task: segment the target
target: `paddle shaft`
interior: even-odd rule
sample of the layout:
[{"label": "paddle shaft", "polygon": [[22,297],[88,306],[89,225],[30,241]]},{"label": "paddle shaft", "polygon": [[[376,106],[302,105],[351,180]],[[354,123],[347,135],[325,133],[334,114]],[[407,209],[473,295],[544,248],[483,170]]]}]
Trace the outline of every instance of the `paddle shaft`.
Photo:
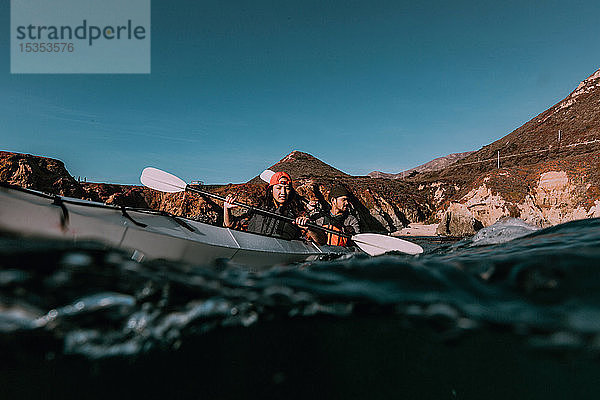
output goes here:
[{"label": "paddle shaft", "polygon": [[[248,209],[251,211],[259,213],[283,220],[294,223],[297,220],[294,218],[279,214],[269,211],[254,207],[237,201],[234,201],[230,204],[234,204]],[[312,223],[308,223],[304,225],[310,228],[319,230],[342,237],[351,239],[352,236],[339,231],[332,230]],[[187,184],[184,190],[197,193],[206,196],[211,197],[224,202],[227,201],[225,197],[209,192],[194,188]]]}]

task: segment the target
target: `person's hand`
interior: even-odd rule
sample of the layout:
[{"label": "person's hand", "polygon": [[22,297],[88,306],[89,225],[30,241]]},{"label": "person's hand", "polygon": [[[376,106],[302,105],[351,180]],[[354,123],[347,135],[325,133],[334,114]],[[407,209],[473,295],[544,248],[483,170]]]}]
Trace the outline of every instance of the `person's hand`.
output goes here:
[{"label": "person's hand", "polygon": [[237,197],[235,195],[229,194],[226,198],[223,206],[225,210],[227,210],[240,207],[234,204],[233,204],[237,199]]},{"label": "person's hand", "polygon": [[344,233],[351,235],[355,234],[355,232],[354,227],[350,226],[344,226],[343,229]]},{"label": "person's hand", "polygon": [[309,222],[309,218],[307,217],[297,217],[295,221],[296,225],[303,229],[306,229],[309,228],[305,225]]}]

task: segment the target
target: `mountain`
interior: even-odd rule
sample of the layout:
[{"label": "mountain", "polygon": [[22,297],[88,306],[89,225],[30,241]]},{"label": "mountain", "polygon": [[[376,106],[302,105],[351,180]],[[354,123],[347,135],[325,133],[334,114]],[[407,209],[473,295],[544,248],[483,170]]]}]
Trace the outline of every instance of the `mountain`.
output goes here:
[{"label": "mountain", "polygon": [[[300,151],[294,150],[278,162],[268,168],[275,172],[284,171],[291,175],[293,180],[302,178],[302,179],[319,177],[336,178],[347,178],[349,175],[329,165],[309,154]],[[263,183],[258,175],[247,183]]]},{"label": "mountain", "polygon": [[80,184],[69,174],[62,161],[49,158],[25,154],[0,151],[0,182],[4,182],[26,188],[30,188],[55,194],[76,197],[82,197],[86,194]]},{"label": "mountain", "polygon": [[373,171],[367,175],[373,178],[379,178],[394,179],[403,178],[411,176],[415,173],[432,172],[441,170],[475,152],[473,150],[468,152],[450,154],[446,156],[437,158],[419,166],[396,174],[380,172],[381,171]]}]

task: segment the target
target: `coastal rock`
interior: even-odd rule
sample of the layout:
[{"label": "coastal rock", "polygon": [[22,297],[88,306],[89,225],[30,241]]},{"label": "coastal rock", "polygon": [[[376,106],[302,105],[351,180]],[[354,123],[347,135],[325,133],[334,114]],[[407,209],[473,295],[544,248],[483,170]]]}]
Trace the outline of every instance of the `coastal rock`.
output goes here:
[{"label": "coastal rock", "polygon": [[485,183],[480,186],[469,191],[469,193],[462,198],[461,201],[477,220],[481,222],[483,226],[489,226],[504,217],[510,216],[509,204],[500,194],[493,192]]},{"label": "coastal rock", "polygon": [[373,205],[369,210],[371,216],[377,220],[389,233],[401,229],[409,224],[409,222],[405,214],[394,205],[389,202],[382,196],[373,190],[367,189],[365,194],[370,195],[370,199]]},{"label": "coastal rock", "polygon": [[174,215],[188,218],[209,224],[222,225],[222,206],[214,202],[213,200],[191,192],[173,193],[161,193],[150,189],[144,188],[144,196],[149,206],[149,208],[167,212]]},{"label": "coastal rock", "polygon": [[452,203],[443,216],[436,230],[436,234],[440,235],[461,237],[474,235],[477,231],[483,227],[480,221],[476,220],[465,205],[458,203]]},{"label": "coastal rock", "polygon": [[122,192],[115,193],[111,195],[106,199],[105,204],[111,204],[121,206],[126,206],[138,208],[147,208],[149,207],[145,199],[140,192],[130,187],[129,189]]},{"label": "coastal rock", "polygon": [[524,220],[542,227],[550,226],[574,220],[586,218],[595,212],[590,206],[588,211],[582,201],[584,194],[582,185],[574,182],[570,179],[565,171],[550,171],[541,174],[536,186],[532,189],[523,203],[518,205],[519,209]]},{"label": "coastal rock", "polygon": [[471,191],[465,197],[466,202],[464,203],[474,216],[478,220],[485,226],[489,226],[504,217],[510,216],[509,208],[506,201],[501,195],[493,193],[486,185],[483,185],[478,188]]},{"label": "coastal rock", "polygon": [[436,231],[439,224],[428,224],[412,223],[402,229],[392,233],[393,236],[419,236],[423,237],[432,236],[436,236]]},{"label": "coastal rock", "polygon": [[17,153],[4,152],[0,152],[0,181],[3,182],[48,193],[80,198],[85,197],[85,192],[79,183],[70,175],[61,161],[49,158]]},{"label": "coastal rock", "polygon": [[[505,169],[494,173],[489,173],[480,180],[481,184],[470,189],[468,193],[459,199],[460,203],[465,205],[477,220],[481,221],[484,226],[490,226],[502,218],[509,217],[519,218],[528,223],[540,227],[546,227],[574,220],[600,216],[600,194],[595,186],[578,177],[561,170],[552,170],[527,176],[520,176],[514,169]],[[440,218],[444,214],[438,213]]]}]

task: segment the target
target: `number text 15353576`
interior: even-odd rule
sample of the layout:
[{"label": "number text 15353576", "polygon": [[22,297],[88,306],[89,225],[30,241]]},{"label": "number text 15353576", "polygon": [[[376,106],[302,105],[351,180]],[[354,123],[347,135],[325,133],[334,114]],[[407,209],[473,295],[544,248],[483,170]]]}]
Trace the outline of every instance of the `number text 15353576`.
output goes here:
[{"label": "number text 15353576", "polygon": [[28,42],[25,43],[19,43],[19,48],[22,53],[55,53],[74,52],[74,43],[48,43]]}]

